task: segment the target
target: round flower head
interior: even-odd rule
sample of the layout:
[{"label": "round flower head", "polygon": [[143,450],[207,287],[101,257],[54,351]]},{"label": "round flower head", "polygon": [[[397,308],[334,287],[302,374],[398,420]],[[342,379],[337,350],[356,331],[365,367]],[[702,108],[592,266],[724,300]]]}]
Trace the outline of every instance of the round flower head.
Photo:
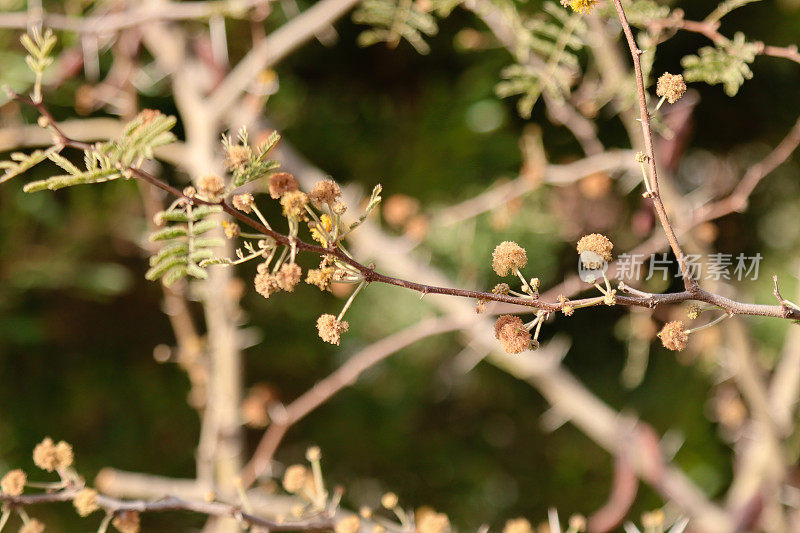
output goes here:
[{"label": "round flower head", "polygon": [[268,268],[261,268],[261,264],[254,279],[255,290],[265,298],[269,298],[273,294],[280,291],[281,289],[279,282],[276,276],[270,274]]},{"label": "round flower head", "polygon": [[565,7],[571,7],[575,12],[583,14],[591,12],[592,8],[596,5],[598,0],[561,0],[561,4]]},{"label": "round flower head", "polygon": [[237,209],[246,213],[252,212],[252,207],[254,203],[254,199],[253,195],[249,194],[241,194],[233,197],[233,206]]},{"label": "round flower head", "polygon": [[612,255],[613,243],[605,236],[601,234],[590,234],[583,237],[578,241],[576,249],[581,258],[582,265],[591,270],[598,269],[601,265],[600,259],[607,262],[611,261]]},{"label": "round flower head", "polygon": [[341,333],[348,331],[349,327],[349,323],[346,321],[340,321],[336,319],[336,317],[330,314],[322,314],[317,321],[317,326],[319,337],[324,341],[338,346],[340,343]]},{"label": "round flower head", "polygon": [[285,263],[281,267],[276,275],[276,279],[278,284],[281,289],[287,292],[293,292],[295,287],[300,281],[302,277],[302,270],[300,266],[295,263]]},{"label": "round flower head", "polygon": [[72,449],[68,443],[61,441],[56,445],[51,438],[47,437],[34,448],[33,455],[34,463],[40,468],[49,472],[67,468],[72,465],[74,459]]},{"label": "round flower head", "polygon": [[342,519],[336,524],[334,529],[335,533],[357,533],[360,528],[360,518],[356,515],[351,515]]},{"label": "round flower head", "polygon": [[10,496],[17,496],[22,494],[27,481],[27,477],[24,471],[20,469],[16,469],[8,472],[0,481],[0,487],[3,493]]},{"label": "round flower head", "polygon": [[89,488],[83,488],[74,498],[73,503],[78,514],[82,517],[86,517],[100,508],[96,500],[98,493],[97,491]]},{"label": "round flower head", "polygon": [[677,351],[682,351],[686,346],[688,342],[688,335],[684,323],[681,321],[671,321],[664,326],[659,334],[658,334],[664,347],[670,350]]},{"label": "round flower head", "polygon": [[280,200],[281,204],[283,207],[283,213],[287,218],[296,219],[304,218],[305,214],[305,208],[308,202],[308,196],[304,193],[300,191],[291,191],[284,193]]},{"label": "round flower head", "polygon": [[496,339],[498,339],[504,351],[510,354],[518,354],[530,348],[531,344],[531,335],[520,318],[512,315],[501,315],[497,320],[494,327]]},{"label": "round flower head", "polygon": [[670,104],[672,104],[682,97],[687,89],[687,87],[681,74],[675,75],[669,73],[665,73],[658,79],[656,93],[658,97],[666,97]]},{"label": "round flower head", "polygon": [[251,151],[249,147],[244,145],[231,145],[227,150],[225,156],[226,161],[225,162],[227,167],[231,170],[243,168],[245,164],[249,161],[251,155]]},{"label": "round flower head", "polygon": [[496,247],[492,255],[493,261],[492,265],[495,272],[501,276],[506,276],[511,273],[516,269],[522,269],[527,263],[527,255],[525,250],[516,243],[511,241],[504,241]]},{"label": "round flower head", "polygon": [[444,533],[450,530],[450,523],[447,515],[431,511],[425,513],[418,517],[416,533]]},{"label": "round flower head", "polygon": [[271,175],[269,179],[269,188],[270,196],[274,199],[278,199],[286,193],[296,191],[299,189],[298,182],[292,174],[284,172],[280,172]]},{"label": "round flower head", "polygon": [[293,465],[285,470],[282,482],[284,489],[288,492],[293,494],[299,492],[305,486],[308,475],[308,471],[306,467],[302,465]]},{"label": "round flower head", "polygon": [[504,533],[533,533],[534,531],[530,523],[527,519],[523,518],[519,518],[513,519],[507,521],[502,531]]},{"label": "round flower head", "polygon": [[209,175],[199,178],[197,184],[199,192],[206,198],[211,201],[215,201],[220,199],[220,195],[224,192],[225,186],[223,179],[221,177],[214,175]]},{"label": "round flower head", "polygon": [[332,180],[323,180],[315,184],[309,196],[314,205],[319,208],[323,204],[334,205],[342,195],[341,190],[338,184]]}]

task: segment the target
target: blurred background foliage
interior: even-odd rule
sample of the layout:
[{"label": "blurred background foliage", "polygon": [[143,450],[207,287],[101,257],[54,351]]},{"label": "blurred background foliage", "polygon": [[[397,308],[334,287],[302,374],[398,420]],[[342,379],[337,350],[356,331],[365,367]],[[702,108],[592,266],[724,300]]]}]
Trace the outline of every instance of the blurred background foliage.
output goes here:
[{"label": "blurred background foliage", "polygon": [[[104,466],[182,477],[192,477],[199,425],[195,412],[187,405],[188,381],[178,366],[154,362],[153,347],[174,342],[156,284],[145,282],[146,256],[139,247],[146,229],[136,185],[123,182],[30,195],[23,194],[18,179],[0,187],[0,469],[31,468],[30,450],[46,435],[74,443],[79,471],[90,480]],[[592,512],[608,497],[614,461],[573,427],[544,432],[539,418],[548,407],[534,389],[491,366],[480,364],[466,375],[451,364],[463,348],[458,335],[445,335],[418,343],[392,357],[291,430],[276,458],[287,463],[298,461],[311,442],[322,446],[328,480],[348,487],[347,505],[375,504],[381,492],[393,489],[407,506],[431,505],[466,530],[524,515],[537,524],[554,505],[564,514]],[[419,56],[410,45],[358,47],[356,38],[363,29],[347,19],[338,23],[339,43],[331,48],[312,42],[276,67],[281,90],[269,100],[266,112],[287,141],[335,179],[367,188],[382,182],[385,197],[402,193],[418,200],[423,214],[478,193],[499,180],[515,178],[522,164],[518,140],[528,122],[540,125],[550,162],[565,162],[579,158],[579,148],[567,130],[550,125],[539,103],[529,121],[518,118],[515,98],[499,100],[494,93],[500,70],[510,62],[508,52],[496,47],[467,52],[457,45],[463,28],[484,29],[472,15],[457,9],[428,41],[432,52]],[[545,339],[557,332],[573,341],[565,365],[611,406],[636,412],[662,433],[672,431],[685,439],[676,460],[705,490],[717,495],[728,483],[730,452],[709,414],[708,369],[716,345],[709,340],[681,360],[653,344],[645,379],[633,390],[620,385],[620,373],[625,363],[627,314],[615,309],[593,309],[544,327]],[[529,272],[539,276],[545,289],[573,271],[575,235],[598,229],[607,231],[625,249],[643,238],[630,229],[630,219],[640,206],[636,196],[613,184],[599,195],[580,184],[566,189],[538,188],[519,203],[451,227],[427,226],[420,252],[466,287],[490,287],[498,281],[489,265],[495,243],[511,238],[529,249]],[[334,297],[306,285],[296,293],[265,300],[250,289],[243,300],[250,346],[246,350],[246,385],[265,383],[284,402],[296,397],[361,347],[433,313],[417,296],[392,287],[370,286],[348,314],[352,327],[339,349],[324,344],[312,333],[316,316],[340,307]],[[692,86],[699,93],[688,154],[675,179],[680,190],[690,190],[703,181],[709,153],[726,161],[736,176],[779,141],[797,117],[800,69],[792,63],[759,56],[753,67],[755,75],[733,100],[718,86]],[[747,213],[728,216],[707,228],[708,246],[731,254],[760,252],[765,258],[760,280],[737,285],[743,298],[771,300],[770,273],[782,274],[784,295],[794,294],[800,212],[799,156],[795,156],[757,188]],[[727,16],[721,30],[778,45],[795,43],[800,32],[800,1],[763,1]],[[659,48],[654,72],[679,71],[680,57],[708,44],[699,35],[681,34]],[[761,355],[768,360],[780,349],[786,325],[776,320],[747,319]],[[0,68],[2,80],[13,85],[25,78],[15,32],[1,31]],[[75,118],[75,93],[87,81],[75,77],[46,94],[58,118]],[[40,510],[51,531],[82,531],[87,528],[66,507]],[[601,136],[609,147],[627,147],[622,127],[600,115]],[[174,530],[202,523],[196,519],[147,516],[143,526]],[[174,109],[167,87],[157,85],[142,104],[169,112]],[[702,18],[717,5],[712,0],[671,2],[693,18]],[[245,53],[250,39],[229,22],[229,45],[233,55]],[[658,498],[643,488],[633,514],[660,504]],[[0,108],[2,124],[13,124],[18,110],[10,104]],[[279,11],[264,23],[271,29],[285,20]],[[3,1],[4,10],[24,8],[24,2]],[[45,2],[45,9],[59,11],[61,2]],[[656,312],[660,321],[673,315],[667,309]],[[254,445],[261,431],[249,430],[250,443]],[[611,202],[612,209],[598,210],[598,202]],[[255,273],[243,268],[242,277],[249,281]],[[41,178],[42,169],[22,179]]]}]

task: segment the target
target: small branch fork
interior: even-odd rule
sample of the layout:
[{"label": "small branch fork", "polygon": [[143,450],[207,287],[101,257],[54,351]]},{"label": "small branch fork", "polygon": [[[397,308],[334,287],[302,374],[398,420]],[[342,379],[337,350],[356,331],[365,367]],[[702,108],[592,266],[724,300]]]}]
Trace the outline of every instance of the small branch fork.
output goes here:
[{"label": "small branch fork", "polygon": [[[138,500],[123,500],[100,494],[95,497],[95,502],[111,516],[127,511],[142,513],[177,511],[187,511],[215,517],[230,517],[241,523],[264,528],[269,531],[331,531],[334,527],[333,517],[323,516],[316,517],[306,520],[282,521],[268,520],[243,511],[239,506],[219,502],[191,501],[172,496],[168,496],[154,501]],[[11,507],[18,508],[34,505],[73,501],[84,487],[78,486],[71,486],[58,491],[45,493],[14,496],[0,494],[0,501]]]},{"label": "small branch fork", "polygon": [[[462,297],[478,300],[503,302],[529,308],[535,308],[549,313],[560,311],[564,304],[558,301],[549,302],[536,298],[526,298],[486,292],[429,285],[384,275],[357,261],[336,247],[325,247],[305,242],[293,236],[282,234],[247,216],[224,201],[212,202],[194,198],[186,198],[193,202],[205,205],[219,205],[227,213],[244,224],[273,239],[279,244],[323,256],[333,256],[358,270],[367,283],[378,282],[405,288],[425,294],[438,294]],[[677,293],[657,294],[638,291],[625,287],[628,296],[619,295],[615,300],[618,305],[653,308],[661,304],[676,304],[694,300],[717,305],[732,314],[766,316],[780,318],[800,319],[800,309],[765,305],[747,304],[728,299],[701,289],[689,275],[683,261],[684,257],[658,195],[657,181],[653,179],[653,199],[663,223],[667,237],[681,263],[687,290]],[[9,91],[8,97],[37,109],[55,135],[57,144],[83,150],[93,149],[91,144],[72,140],[63,133],[43,103],[35,102],[26,96]],[[142,169],[130,167],[122,170],[176,197],[186,197],[181,191]],[[643,106],[643,126],[651,163],[651,170],[655,177],[655,164],[652,155],[653,149],[647,112]],[[596,298],[587,298],[568,302],[577,309],[582,306],[594,305]],[[643,92],[638,56],[634,54],[639,86]]]}]

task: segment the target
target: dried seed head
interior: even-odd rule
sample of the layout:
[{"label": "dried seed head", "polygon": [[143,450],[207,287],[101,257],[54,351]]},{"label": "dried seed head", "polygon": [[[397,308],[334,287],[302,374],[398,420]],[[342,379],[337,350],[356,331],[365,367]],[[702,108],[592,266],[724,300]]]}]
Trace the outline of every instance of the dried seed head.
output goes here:
[{"label": "dried seed head", "polygon": [[280,288],[281,289],[287,292],[293,292],[296,286],[302,278],[302,270],[300,266],[295,263],[284,263],[281,267],[276,275],[277,282]]},{"label": "dried seed head", "polygon": [[304,193],[300,191],[290,191],[283,194],[280,199],[280,202],[283,208],[283,215],[291,219],[301,219],[305,218],[305,208],[308,202],[308,196]]},{"label": "dried seed head", "polygon": [[696,304],[690,304],[688,307],[687,311],[687,315],[690,320],[692,320],[696,319],[700,316],[701,312],[700,307]]},{"label": "dried seed head", "polygon": [[335,533],[357,533],[360,528],[360,518],[356,515],[350,515],[340,520],[335,526]]},{"label": "dried seed head", "polygon": [[686,346],[688,342],[688,335],[684,323],[681,321],[671,321],[664,325],[660,333],[658,334],[664,347],[670,350],[677,351],[682,351]]},{"label": "dried seed head", "polygon": [[96,500],[98,493],[97,491],[90,488],[84,488],[76,495],[73,501],[73,505],[75,506],[77,513],[84,518],[100,508]]},{"label": "dried seed head", "polygon": [[20,469],[16,469],[8,472],[0,481],[0,487],[5,495],[17,496],[22,494],[27,481],[27,477],[24,471]]},{"label": "dried seed head", "polygon": [[204,197],[210,201],[215,201],[219,200],[225,189],[225,184],[223,180],[220,176],[212,175],[204,176],[198,179],[197,184],[198,190]]},{"label": "dried seed head", "polygon": [[504,241],[496,247],[493,253],[493,268],[496,273],[501,276],[505,276],[517,269],[522,269],[527,263],[527,255],[525,250],[516,243],[511,241]]},{"label": "dried seed head", "polygon": [[111,524],[121,533],[139,533],[140,529],[140,518],[138,512],[129,510],[120,512],[116,515]]},{"label": "dried seed head", "polygon": [[302,490],[306,483],[307,478],[309,474],[307,468],[302,465],[292,465],[286,469],[282,482],[284,489],[288,492],[294,494]]},{"label": "dried seed head", "polygon": [[280,199],[285,193],[297,191],[299,189],[298,182],[292,174],[284,172],[280,172],[271,175],[269,179],[269,188],[270,196],[274,199]]},{"label": "dried seed head", "polygon": [[34,518],[35,519],[31,519],[26,523],[19,529],[19,533],[43,533],[45,529],[45,525],[39,520]]},{"label": "dried seed head", "polygon": [[595,233],[584,236],[577,243],[577,251],[580,256],[583,266],[589,269],[595,269],[600,267],[599,263],[596,256],[598,256],[607,262],[611,261],[612,255],[613,243],[604,235]]},{"label": "dried seed head", "polygon": [[686,85],[681,74],[675,75],[668,73],[664,73],[658,80],[656,94],[660,97],[666,97],[670,104],[674,103],[683,96],[687,89]]},{"label": "dried seed head", "polygon": [[314,205],[319,208],[324,204],[332,206],[337,203],[342,194],[339,185],[332,180],[325,180],[316,183],[313,188],[309,196]]},{"label": "dried seed head", "polygon": [[531,335],[520,318],[512,315],[501,315],[497,320],[494,327],[496,339],[498,339],[504,351],[510,354],[518,354],[531,347]]},{"label": "dried seed head", "polygon": [[346,321],[340,321],[336,319],[336,317],[330,314],[322,314],[317,321],[317,326],[319,337],[324,341],[338,346],[340,343],[341,333],[348,331],[349,327],[349,323]]},{"label": "dried seed head", "polygon": [[530,523],[527,519],[523,518],[515,518],[507,521],[502,531],[504,533],[535,533]]},{"label": "dried seed head", "polygon": [[252,207],[254,203],[254,199],[253,195],[249,194],[241,194],[233,196],[233,206],[237,209],[246,213],[252,212]]}]

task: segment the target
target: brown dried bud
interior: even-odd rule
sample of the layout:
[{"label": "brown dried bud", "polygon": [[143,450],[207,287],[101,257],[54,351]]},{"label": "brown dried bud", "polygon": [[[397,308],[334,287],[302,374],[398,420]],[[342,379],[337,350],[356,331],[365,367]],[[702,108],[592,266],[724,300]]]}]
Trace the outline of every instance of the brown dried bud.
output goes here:
[{"label": "brown dried bud", "polygon": [[293,292],[296,286],[302,278],[302,270],[300,266],[295,263],[284,263],[277,273],[276,277],[279,287],[286,292]]},{"label": "brown dried bud", "polygon": [[225,190],[225,183],[221,177],[214,175],[207,175],[209,176],[204,176],[198,179],[197,184],[198,190],[208,201],[218,201]]},{"label": "brown dried bud", "polygon": [[285,193],[297,191],[299,188],[298,182],[292,174],[284,172],[280,172],[271,175],[269,179],[269,188],[270,196],[274,199],[280,199]]},{"label": "brown dried bud", "polygon": [[67,468],[72,465],[74,458],[71,446],[67,443],[61,440],[56,446],[51,438],[47,437],[34,448],[33,455],[34,464],[40,468],[49,472]]},{"label": "brown dried bud", "polygon": [[349,323],[346,321],[340,321],[336,319],[336,317],[330,314],[322,314],[317,321],[317,326],[319,337],[326,342],[338,346],[340,343],[341,333],[348,331],[349,327]]},{"label": "brown dried bud", "polygon": [[0,481],[0,487],[5,495],[17,496],[22,494],[27,481],[27,477],[24,471],[20,469],[16,469],[8,472]]},{"label": "brown dried bud", "polygon": [[233,206],[237,209],[246,213],[252,212],[252,207],[254,203],[254,199],[253,195],[249,194],[241,194],[233,196]]},{"label": "brown dried bud", "polygon": [[325,180],[316,183],[313,188],[309,196],[314,205],[319,208],[324,204],[333,206],[341,196],[341,190],[338,184],[332,180]]},{"label": "brown dried bud", "polygon": [[[593,254],[595,254],[607,262],[611,261],[612,255],[613,243],[604,235],[595,233],[584,236],[577,242],[577,252],[581,257],[581,261],[586,268],[594,269],[599,267]],[[591,254],[586,254],[586,252],[591,252]]]},{"label": "brown dried bud", "polygon": [[84,488],[76,495],[73,501],[73,505],[74,505],[78,514],[82,517],[86,517],[100,508],[96,500],[98,493],[97,491],[89,488]]}]

